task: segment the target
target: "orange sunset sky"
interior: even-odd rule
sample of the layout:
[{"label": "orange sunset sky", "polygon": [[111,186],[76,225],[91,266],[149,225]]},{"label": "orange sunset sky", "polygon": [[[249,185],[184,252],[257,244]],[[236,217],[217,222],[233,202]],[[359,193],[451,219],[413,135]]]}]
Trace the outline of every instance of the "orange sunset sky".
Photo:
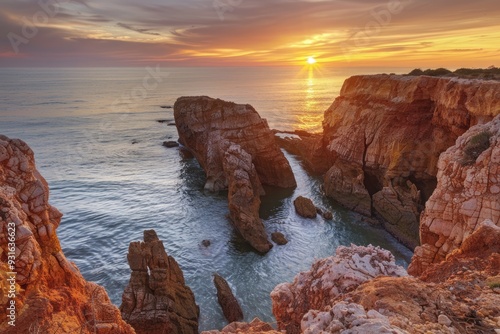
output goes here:
[{"label": "orange sunset sky", "polygon": [[341,0],[146,0],[140,1],[118,0],[2,0],[0,11],[0,67],[48,66],[141,66],[154,63],[172,66],[218,66],[295,65],[304,64],[308,57],[314,57],[320,64],[336,66],[466,67],[500,66],[500,0],[494,0]]}]

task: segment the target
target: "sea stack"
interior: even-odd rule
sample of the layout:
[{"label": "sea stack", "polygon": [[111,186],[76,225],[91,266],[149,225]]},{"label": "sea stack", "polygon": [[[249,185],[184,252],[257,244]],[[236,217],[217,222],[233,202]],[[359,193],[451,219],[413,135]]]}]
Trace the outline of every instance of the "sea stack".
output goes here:
[{"label": "sea stack", "polygon": [[205,189],[212,191],[229,190],[229,202],[230,218],[237,231],[259,252],[266,253],[272,246],[268,239],[258,213],[260,205],[260,195],[265,194],[261,185],[267,185],[285,188],[292,188],[297,185],[290,165],[275,141],[274,135],[270,130],[266,120],[261,118],[255,109],[249,105],[238,104],[204,96],[197,97],[182,97],[177,100],[174,106],[174,114],[181,144],[190,149],[204,170],[207,177]]},{"label": "sea stack", "polygon": [[194,294],[185,283],[183,273],[178,264],[173,257],[167,255],[163,244],[154,230],[144,231],[144,242],[130,242],[127,258],[132,271],[129,283],[123,294],[120,308],[123,319],[133,326],[137,334],[160,334],[164,333],[181,334],[198,334],[198,327],[199,309],[195,302]]}]

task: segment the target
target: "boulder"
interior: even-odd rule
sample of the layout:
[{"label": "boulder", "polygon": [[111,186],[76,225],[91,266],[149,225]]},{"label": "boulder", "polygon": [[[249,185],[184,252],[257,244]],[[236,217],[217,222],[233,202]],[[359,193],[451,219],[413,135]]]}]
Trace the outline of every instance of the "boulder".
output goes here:
[{"label": "boulder", "polygon": [[297,214],[305,218],[315,218],[317,215],[317,210],[312,201],[309,199],[302,196],[300,196],[295,199],[293,203]]},{"label": "boulder", "polygon": [[179,143],[175,141],[164,141],[163,144],[164,147],[171,148],[178,147],[179,145]]},{"label": "boulder", "polygon": [[129,283],[124,291],[120,308],[123,319],[133,327],[137,334],[183,333],[181,334],[198,333],[198,327],[199,309],[195,302],[194,294],[185,283],[183,273],[175,259],[167,254],[162,243],[154,230],[144,231],[144,242],[130,242],[127,258],[132,271]]},{"label": "boulder", "polygon": [[271,238],[276,244],[280,245],[284,245],[288,243],[288,241],[284,235],[280,232],[275,232],[271,234]]},{"label": "boulder", "polygon": [[243,318],[243,312],[229,285],[225,279],[218,275],[214,273],[214,284],[216,288],[217,292],[218,301],[223,311],[223,313],[228,322],[231,323],[237,321],[241,321]]},{"label": "boulder", "polygon": [[[15,281],[16,293],[15,303],[16,309],[15,326],[9,325],[5,306],[0,309],[0,332],[5,334],[28,333],[57,333],[61,331],[88,334],[120,333],[127,334],[135,333],[133,329],[121,319],[119,310],[112,304],[104,288],[83,278],[75,264],[67,260],[63,252],[56,234],[56,230],[61,221],[62,214],[55,208],[49,204],[49,186],[36,168],[33,151],[22,140],[12,139],[0,135],[0,253],[2,257],[0,264],[0,286],[4,292],[10,287],[6,284],[11,272],[17,272]],[[15,231],[15,263],[10,268],[6,260],[10,250],[8,236]],[[2,306],[10,303],[6,292],[0,297]]]}]

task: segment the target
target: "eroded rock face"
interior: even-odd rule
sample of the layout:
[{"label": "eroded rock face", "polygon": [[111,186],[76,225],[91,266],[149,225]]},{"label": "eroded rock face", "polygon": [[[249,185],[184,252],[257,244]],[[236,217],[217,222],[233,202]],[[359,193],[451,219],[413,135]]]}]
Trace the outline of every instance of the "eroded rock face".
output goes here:
[{"label": "eroded rock face", "polygon": [[163,245],[154,230],[144,231],[144,242],[131,242],[127,258],[132,271],[130,281],[123,294],[120,308],[123,319],[129,323],[140,334],[180,333],[185,334],[198,333],[198,327],[199,309],[195,302],[194,295],[191,290],[185,283],[182,271],[173,257],[167,255]]},{"label": "eroded rock face", "polygon": [[[414,275],[419,275],[431,264],[443,261],[450,252],[460,247],[463,241],[474,232],[482,221],[489,219],[496,225],[500,225],[500,115],[492,121],[483,125],[474,126],[458,139],[455,145],[442,154],[439,160],[437,177],[438,181],[437,188],[427,203],[421,219],[420,234],[422,246],[417,248],[408,271]],[[487,138],[486,144],[476,152],[469,150],[482,138]]]},{"label": "eroded rock face", "polygon": [[299,273],[292,283],[284,283],[279,285],[272,291],[271,296],[273,304],[273,313],[277,320],[279,329],[285,330],[289,333],[299,333],[302,317],[310,310],[323,310],[330,305],[339,296],[355,289],[361,284],[380,275],[391,276],[404,276],[408,273],[401,267],[396,265],[393,255],[388,251],[372,246],[364,247],[351,245],[351,247],[340,246],[337,250],[335,256],[319,260],[314,263],[310,271]]},{"label": "eroded rock face", "polygon": [[238,145],[227,141],[221,143],[222,164],[228,185],[228,199],[231,223],[243,238],[255,249],[261,253],[266,253],[273,247],[269,241],[263,224],[259,216],[260,200],[260,196],[264,191],[257,175],[251,156]]},{"label": "eroded rock face", "polygon": [[[0,332],[5,333],[99,333],[134,333],[133,329],[122,320],[119,311],[110,301],[105,290],[97,284],[85,281],[75,265],[67,260],[62,251],[56,232],[61,220],[62,214],[49,204],[49,185],[36,169],[33,151],[23,141],[0,136],[0,271],[2,291],[7,291],[7,282],[8,272],[17,272],[16,318],[15,327],[7,325],[6,307],[2,307],[0,311],[1,320]],[[7,267],[8,245],[8,232],[15,224],[16,250],[15,268]],[[6,306],[9,301],[5,292],[1,294],[1,304]]]},{"label": "eroded rock face", "polygon": [[282,334],[282,332],[274,330],[274,329],[270,324],[263,322],[260,319],[256,318],[249,323],[239,322],[234,322],[225,327],[221,331],[215,330],[202,332],[201,334],[217,334],[221,333],[236,334],[240,333],[253,334],[259,334],[263,333],[272,334]]},{"label": "eroded rock face", "polygon": [[[373,276],[372,272],[387,267],[387,261],[369,263],[356,261],[367,251],[354,246],[347,249],[349,255],[340,265],[326,262],[339,262],[339,254],[335,257],[322,260],[313,265],[312,271],[298,275],[292,284],[279,285],[272,293],[273,309],[280,328],[286,329],[288,333],[408,333],[415,334],[438,333],[446,334],[457,333],[494,333],[500,326],[498,322],[500,315],[500,294],[495,289],[500,280],[500,228],[487,220],[462,243],[461,247],[450,254],[445,261],[432,265],[418,278],[404,275],[404,269],[396,267],[392,262],[389,266],[390,272],[371,278],[365,276]],[[346,272],[341,278],[338,272]],[[323,269],[316,268],[320,264]]]},{"label": "eroded rock face", "polygon": [[244,150],[252,156],[252,161],[262,184],[287,188],[296,187],[295,178],[288,162],[275,142],[274,135],[270,130],[266,121],[262,119],[252,106],[233,103],[203,96],[199,97],[182,97],[177,100],[174,106],[174,114],[181,143],[192,150],[195,156],[207,174],[206,188],[215,191],[227,188],[227,180],[221,164],[222,156],[219,149],[221,142],[226,140],[239,145]]},{"label": "eroded rock face", "polygon": [[274,140],[274,134],[270,131],[266,121],[249,105],[241,105],[207,97],[180,97],[174,105],[174,114],[180,138],[180,142],[191,150],[206,173],[207,177],[205,188],[212,191],[228,189],[230,217],[232,224],[245,240],[260,253],[265,253],[270,250],[272,246],[267,237],[263,224],[259,217],[260,196],[264,194],[262,184],[287,188],[296,186],[295,178],[288,162]]},{"label": "eroded rock face", "polygon": [[[340,95],[325,113],[323,125],[324,133],[321,142],[311,146],[323,151],[324,160],[329,161],[331,167],[325,176],[325,193],[347,207],[368,216],[376,213],[384,219],[386,228],[412,249],[418,244],[419,217],[425,203],[436,186],[437,162],[440,154],[453,145],[456,139],[473,125],[487,122],[500,113],[500,83],[491,81],[463,80],[454,78],[414,77],[375,75],[371,76],[355,76],[346,80]],[[317,152],[311,156],[318,156]]]}]

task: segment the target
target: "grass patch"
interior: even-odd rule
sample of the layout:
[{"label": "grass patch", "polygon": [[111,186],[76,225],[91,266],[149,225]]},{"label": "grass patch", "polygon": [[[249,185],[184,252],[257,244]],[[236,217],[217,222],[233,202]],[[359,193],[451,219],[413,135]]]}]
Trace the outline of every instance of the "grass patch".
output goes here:
[{"label": "grass patch", "polygon": [[483,131],[475,135],[469,140],[464,149],[462,160],[462,165],[469,165],[474,163],[482,152],[489,148],[490,144],[491,133],[487,131]]}]

